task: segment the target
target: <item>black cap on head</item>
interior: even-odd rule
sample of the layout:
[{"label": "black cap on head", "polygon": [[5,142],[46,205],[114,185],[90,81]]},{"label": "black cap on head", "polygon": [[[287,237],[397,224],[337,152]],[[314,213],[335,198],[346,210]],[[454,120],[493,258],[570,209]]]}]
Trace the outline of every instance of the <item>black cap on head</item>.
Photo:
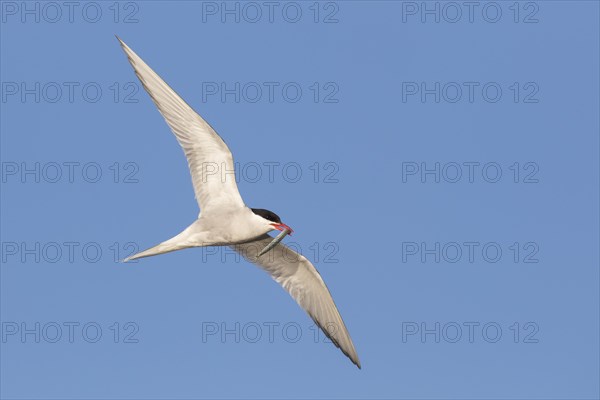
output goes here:
[{"label": "black cap on head", "polygon": [[279,216],[271,211],[264,209],[259,209],[251,208],[252,212],[266,219],[275,223],[281,223],[281,220]]}]

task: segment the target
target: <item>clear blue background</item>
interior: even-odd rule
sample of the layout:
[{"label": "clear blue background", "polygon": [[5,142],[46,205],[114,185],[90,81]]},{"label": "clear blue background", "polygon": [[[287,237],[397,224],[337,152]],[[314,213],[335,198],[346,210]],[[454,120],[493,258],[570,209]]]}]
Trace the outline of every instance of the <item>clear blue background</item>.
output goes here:
[{"label": "clear blue background", "polygon": [[[64,256],[54,263],[5,255],[1,270],[1,319],[3,323],[98,323],[104,331],[100,342],[88,344],[77,330],[73,344],[64,337],[56,343],[11,335],[1,345],[1,397],[10,398],[599,398],[598,160],[599,144],[599,9],[597,1],[538,1],[537,23],[513,23],[512,2],[500,3],[504,14],[498,23],[487,23],[478,11],[472,24],[465,15],[458,23],[419,21],[418,16],[402,21],[402,2],[338,1],[337,23],[313,23],[309,2],[302,4],[304,18],[295,24],[285,22],[278,13],[273,23],[220,23],[217,16],[203,22],[201,2],[138,1],[137,23],[114,23],[110,2],[101,3],[104,17],[97,23],[86,23],[76,11],[74,22],[36,23],[7,15],[1,26],[1,81],[6,82],[98,82],[104,92],[97,104],[83,101],[79,92],[72,104],[64,98],[55,103],[11,96],[1,103],[1,158],[4,163],[97,162],[103,167],[103,179],[94,185],[83,180],[35,183],[10,176],[2,185],[1,236],[2,243],[94,242],[104,251],[99,263],[86,262],[78,252],[73,263]],[[135,242],[143,249],[174,235],[194,220],[198,212],[183,154],[148,96],[140,90],[137,103],[113,102],[110,84],[137,81],[113,35],[117,33],[217,129],[240,163],[297,162],[303,169],[303,179],[293,184],[278,175],[273,182],[241,180],[239,187],[248,205],[274,210],[297,231],[292,238],[313,259],[309,246],[316,242],[322,249],[317,266],[335,298],[360,355],[364,369],[358,370],[331,343],[314,342],[310,319],[267,275],[245,262],[193,249],[126,264],[115,263],[109,245]],[[402,181],[402,162],[471,162],[498,162],[503,168],[502,180],[492,185],[479,177],[472,183]],[[214,97],[202,102],[202,82],[299,82],[305,91],[301,101],[222,102]],[[504,90],[501,101],[422,102],[416,97],[402,102],[402,82],[466,82],[498,82]],[[472,264],[463,258],[456,263],[402,256],[402,242],[447,242],[497,242],[505,252],[498,263],[486,262],[479,254]],[[402,340],[403,322],[434,324],[497,323],[504,331],[498,343],[488,343],[479,332],[470,344],[466,329],[458,343],[415,335]],[[263,336],[257,343],[214,336],[202,341],[202,326],[208,324],[280,323],[272,344]],[[338,84],[337,103],[313,102],[308,87],[314,82]],[[110,164],[136,162],[138,183],[112,183]],[[536,162],[538,183],[512,183],[510,164]],[[537,103],[514,102],[508,87],[514,82],[538,84]],[[539,248],[535,263],[514,262],[508,245],[535,241]],[[310,167],[314,162],[337,164],[337,183],[313,182]],[[113,343],[111,324],[137,323],[136,343]],[[281,326],[290,322],[300,325],[304,333],[296,344],[282,339]],[[323,262],[327,242],[336,242],[338,263]],[[535,322],[537,343],[524,343],[524,323]],[[517,344],[509,327],[517,321],[521,327]]]}]

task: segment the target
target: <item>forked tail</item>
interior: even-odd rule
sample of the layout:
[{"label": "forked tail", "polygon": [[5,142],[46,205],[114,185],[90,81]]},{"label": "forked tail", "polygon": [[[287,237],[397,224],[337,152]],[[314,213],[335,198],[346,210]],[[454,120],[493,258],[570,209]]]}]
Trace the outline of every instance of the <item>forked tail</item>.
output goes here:
[{"label": "forked tail", "polygon": [[124,259],[123,262],[127,262],[133,260],[141,258],[153,256],[170,252],[186,248],[193,247],[193,246],[182,244],[169,244],[169,241],[157,245],[153,247],[138,253],[130,256]]},{"label": "forked tail", "polygon": [[153,256],[191,247],[197,247],[198,245],[197,241],[192,240],[192,236],[198,236],[193,234],[197,230],[196,222],[174,237],[153,247],[128,257],[122,261],[125,262],[141,258]]}]

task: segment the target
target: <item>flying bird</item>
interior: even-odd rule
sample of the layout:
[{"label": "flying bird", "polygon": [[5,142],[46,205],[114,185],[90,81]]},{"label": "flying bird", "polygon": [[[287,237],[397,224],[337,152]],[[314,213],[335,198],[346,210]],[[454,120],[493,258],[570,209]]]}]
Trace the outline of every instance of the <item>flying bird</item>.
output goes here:
[{"label": "flying bird", "polygon": [[[247,207],[243,201],[233,177],[224,179],[220,173],[215,173],[215,167],[233,171],[234,165],[232,154],[223,140],[207,122],[197,113],[131,49],[117,37],[137,76],[171,129],[184,152],[188,162],[195,194],[200,210],[198,218],[178,235],[151,248],[126,258],[126,261],[152,256],[187,248],[209,246],[230,246],[247,260],[262,268],[291,295],[338,348],[360,369],[360,362],[351,338],[327,287],[317,270],[308,259],[285,246],[281,240],[293,230],[281,221],[280,217],[272,211]],[[276,238],[271,237],[268,232],[276,230],[281,231]]]}]

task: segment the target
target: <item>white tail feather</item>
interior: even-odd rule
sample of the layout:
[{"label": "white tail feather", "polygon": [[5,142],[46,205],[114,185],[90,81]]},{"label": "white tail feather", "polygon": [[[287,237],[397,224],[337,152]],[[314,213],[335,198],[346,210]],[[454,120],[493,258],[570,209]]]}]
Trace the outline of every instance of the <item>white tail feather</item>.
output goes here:
[{"label": "white tail feather", "polygon": [[179,234],[168,240],[148,249],[128,257],[122,261],[125,262],[141,258],[153,256],[170,252],[187,248],[201,246],[197,241],[193,240],[191,236],[199,236],[195,231],[197,227],[197,220]]},{"label": "white tail feather", "polygon": [[193,247],[193,246],[181,244],[170,244],[167,241],[148,249],[128,257],[123,260],[123,262],[127,262],[133,260],[141,258],[153,256],[170,252],[186,248]]}]

